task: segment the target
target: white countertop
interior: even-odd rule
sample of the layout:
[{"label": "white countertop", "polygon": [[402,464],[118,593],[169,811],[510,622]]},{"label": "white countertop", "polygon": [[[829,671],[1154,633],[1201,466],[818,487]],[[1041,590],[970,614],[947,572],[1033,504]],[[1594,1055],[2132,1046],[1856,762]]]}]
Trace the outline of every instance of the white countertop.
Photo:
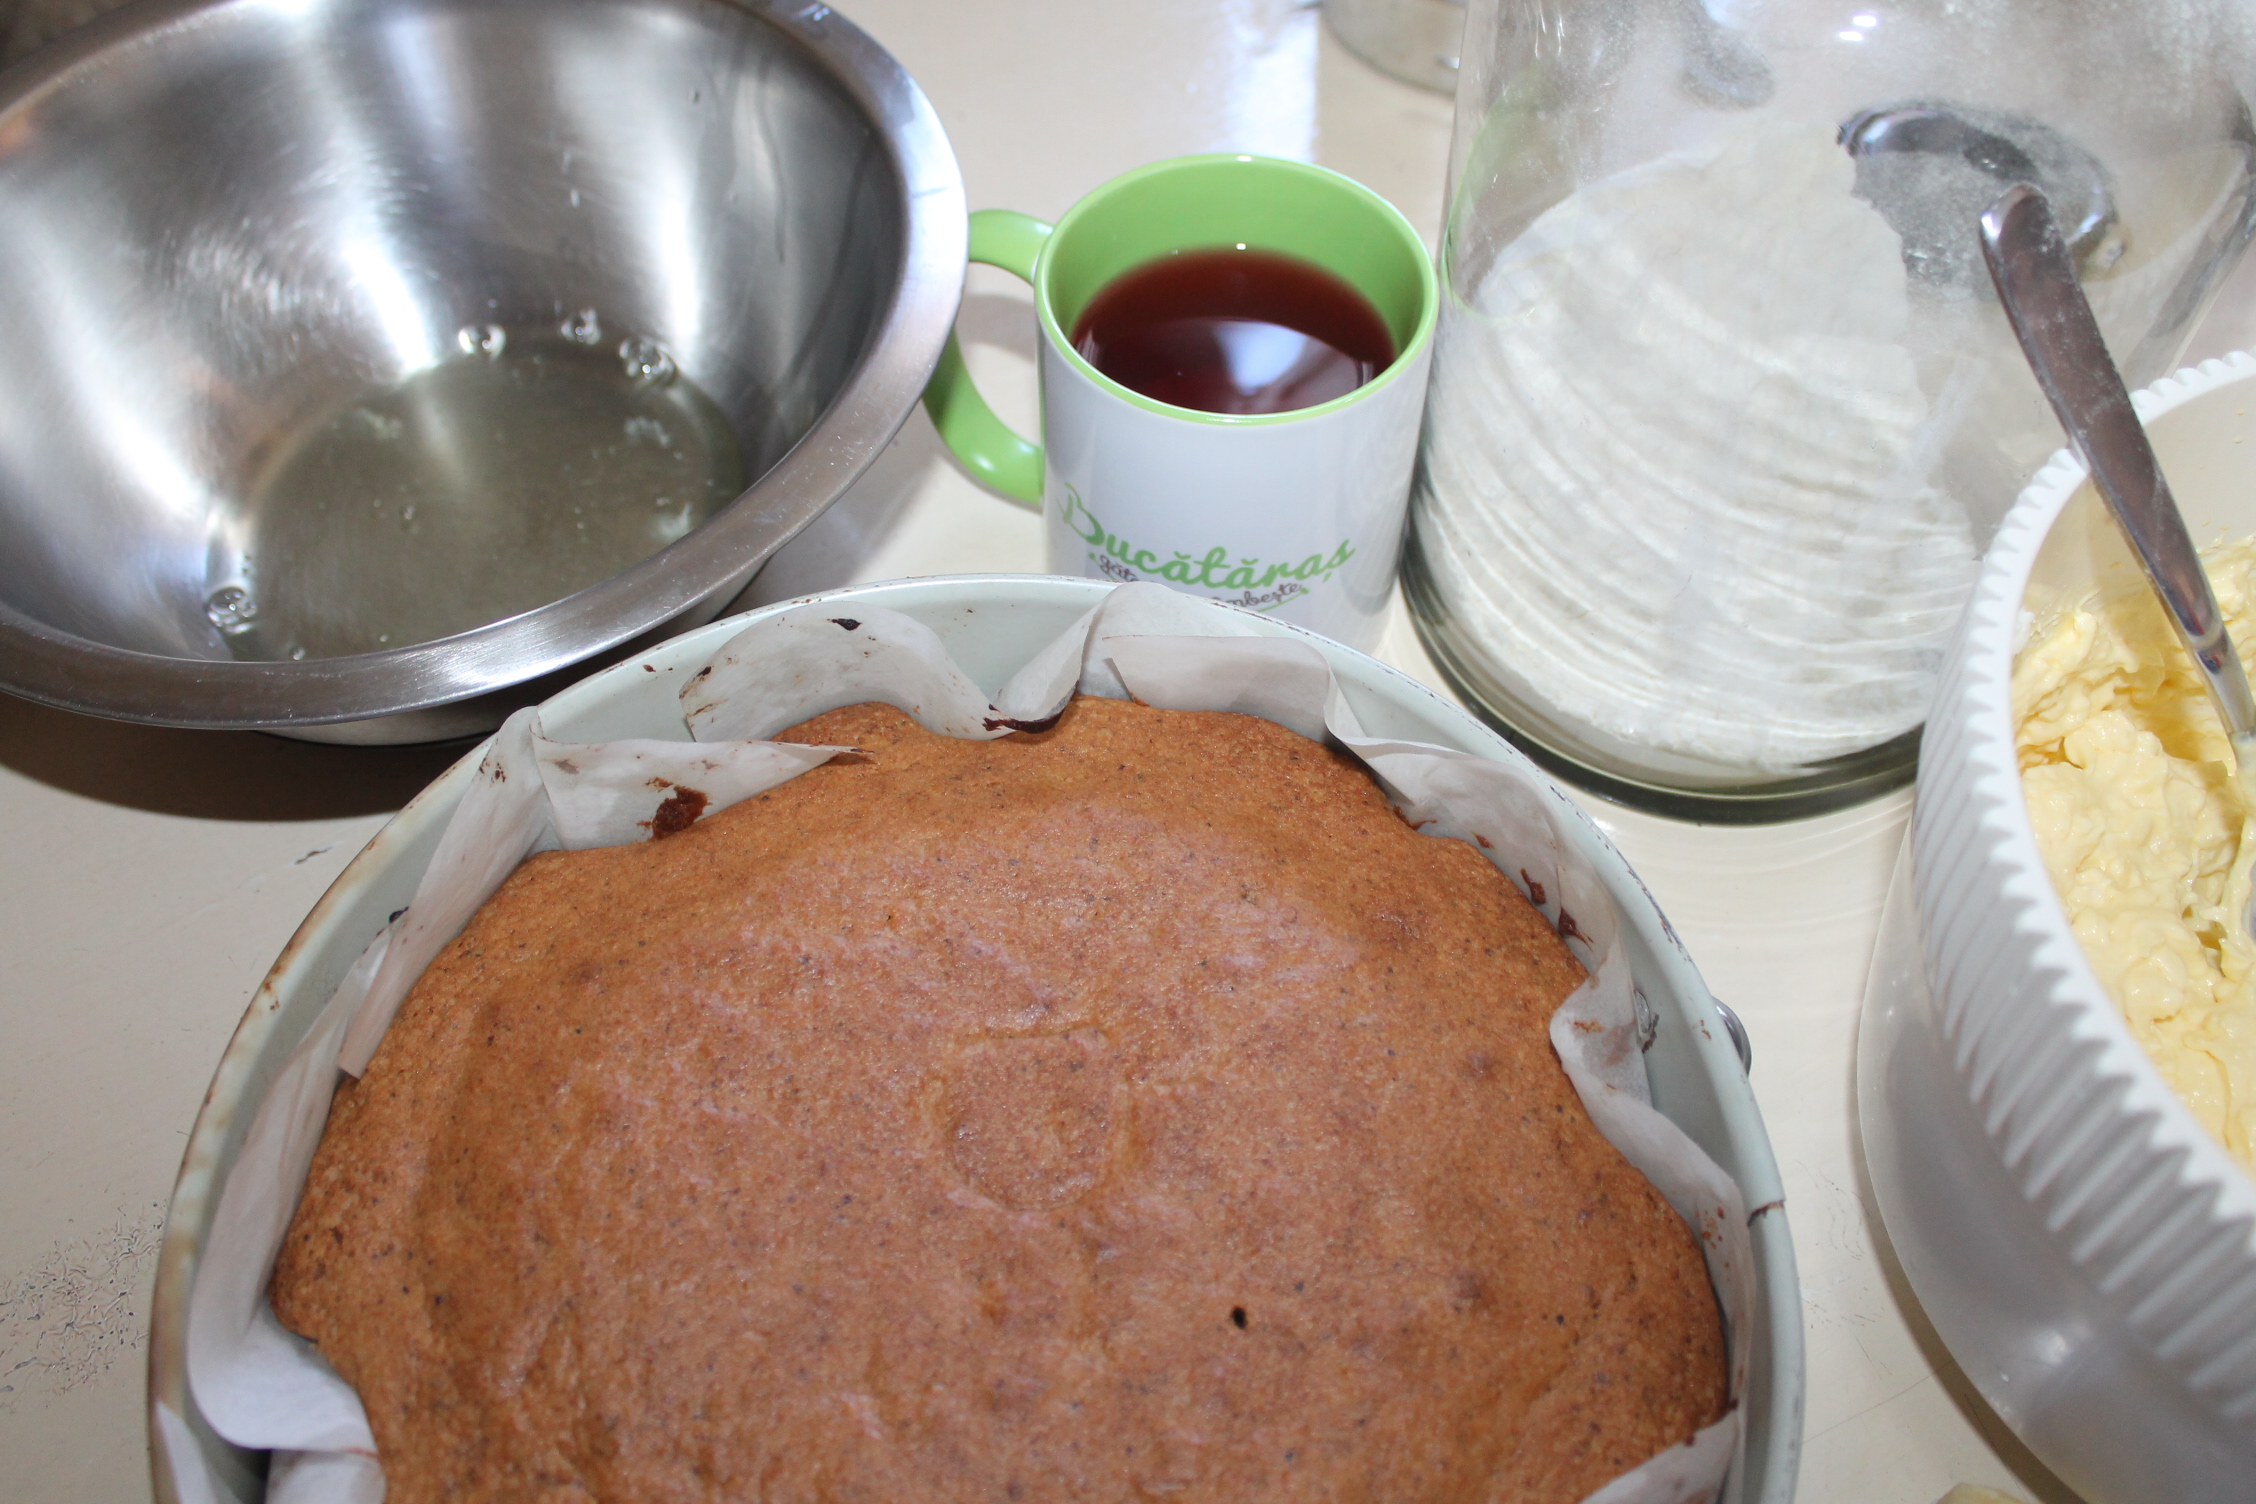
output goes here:
[{"label": "white countertop", "polygon": [[[330,749],[244,734],[174,732],[94,722],[0,696],[0,1499],[9,1504],[89,1504],[149,1497],[141,1383],[155,1245],[184,1141],[222,1047],[258,981],[315,899],[396,807],[452,759],[445,751]],[[1685,826],[1585,800],[1656,893],[1716,993],[1740,1013],[1755,1044],[1754,1082],[1783,1173],[1805,1300],[1810,1375],[1801,1497],[1830,1504],[1927,1504],[1962,1480],[2051,1504],[2074,1501],[2008,1435],[1947,1360],[1873,1236],[1853,1135],[1852,1054],[1858,1007],[1883,895],[1911,802],[1903,793],[1846,814],[1762,829]],[[1378,75],[1338,47],[1312,5],[1280,0],[847,0],[846,13],[893,51],[933,98],[960,157],[971,203],[1054,216],[1103,179],[1153,158],[1221,148],[1312,158],[1362,179],[1394,200],[1431,240],[1439,224],[1450,102]],[[866,479],[754,584],[757,601],[895,576],[1041,568],[1038,518],[979,489],[951,464],[920,411]],[[1032,428],[1034,331],[1024,291],[1003,274],[974,269],[962,324],[974,369],[1006,417]],[[1381,656],[1439,686],[1399,614]]]}]

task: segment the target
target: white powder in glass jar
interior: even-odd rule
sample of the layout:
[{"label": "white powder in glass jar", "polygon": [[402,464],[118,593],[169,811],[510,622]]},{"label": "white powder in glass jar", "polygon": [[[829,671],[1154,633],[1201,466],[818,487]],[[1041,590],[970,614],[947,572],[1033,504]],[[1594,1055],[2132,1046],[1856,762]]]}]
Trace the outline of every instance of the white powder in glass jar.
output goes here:
[{"label": "white powder in glass jar", "polygon": [[1965,510],[1928,481],[1936,438],[1906,339],[1910,313],[1899,236],[1853,192],[1855,165],[1828,127],[1758,115],[1735,122],[1709,142],[1587,186],[1551,209],[1505,249],[1472,298],[1442,321],[1416,507],[1420,547],[1452,636],[1532,704],[1568,725],[1731,770],[1783,771],[1865,749],[1918,726],[1978,559]]}]

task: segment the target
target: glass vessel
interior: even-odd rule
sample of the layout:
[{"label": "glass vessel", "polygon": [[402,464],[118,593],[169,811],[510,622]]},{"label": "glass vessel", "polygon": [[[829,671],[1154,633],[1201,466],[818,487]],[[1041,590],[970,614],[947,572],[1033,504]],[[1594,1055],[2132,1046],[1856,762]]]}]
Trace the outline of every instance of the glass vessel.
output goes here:
[{"label": "glass vessel", "polygon": [[1405,590],[1426,647],[1467,700],[1552,771],[1612,797],[1694,819],[1796,818],[1906,782],[1943,652],[1997,519],[2062,437],[2007,328],[1979,250],[1977,216],[2012,182],[2035,181],[2054,202],[2117,360],[2134,388],[2166,373],[2256,223],[2249,11],[2212,0],[1472,0],[1464,42],[1442,260],[1446,287],[1404,568]]},{"label": "glass vessel", "polygon": [[1345,46],[1371,65],[1398,79],[1443,93],[1453,93],[1458,81],[1460,40],[1464,27],[1466,0],[1320,0],[1324,19]]}]

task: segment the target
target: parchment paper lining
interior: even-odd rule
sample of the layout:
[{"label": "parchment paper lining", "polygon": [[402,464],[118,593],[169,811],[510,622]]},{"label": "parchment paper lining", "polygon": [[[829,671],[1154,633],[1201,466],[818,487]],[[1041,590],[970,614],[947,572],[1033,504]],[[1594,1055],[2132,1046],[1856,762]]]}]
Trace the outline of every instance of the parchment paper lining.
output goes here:
[{"label": "parchment paper lining", "polygon": [[1261,716],[1359,755],[1410,821],[1431,835],[1469,840],[1522,889],[1592,973],[1552,1018],[1551,1039],[1594,1122],[1696,1230],[1727,1324],[1732,1410],[1719,1422],[1595,1492],[1585,1504],[1684,1504],[1716,1497],[1739,1446],[1756,1282],[1742,1196],[1728,1175],[1650,1104],[1618,914],[1606,886],[1558,827],[1553,798],[1534,772],[1439,747],[1367,737],[1318,650],[1303,642],[1257,636],[1239,614],[1155,585],[1124,585],[1029,661],[990,701],[925,626],[888,610],[820,604],[774,616],[733,637],[681,692],[691,742],[630,740],[591,745],[548,741],[535,710],[518,711],[499,731],[406,909],[369,944],[267,1094],[222,1193],[191,1296],[186,1360],[196,1401],[215,1431],[240,1446],[277,1452],[267,1491],[272,1504],[374,1504],[383,1494],[372,1438],[359,1399],[307,1342],[281,1327],[266,1299],[266,1285],[342,1070],[360,1073],[415,979],[510,872],[533,851],[621,844],[775,786],[841,751],[759,740],[826,710],[874,699],[895,705],[935,732],[985,740],[1050,723],[1075,691],[1181,709],[1228,710]]}]

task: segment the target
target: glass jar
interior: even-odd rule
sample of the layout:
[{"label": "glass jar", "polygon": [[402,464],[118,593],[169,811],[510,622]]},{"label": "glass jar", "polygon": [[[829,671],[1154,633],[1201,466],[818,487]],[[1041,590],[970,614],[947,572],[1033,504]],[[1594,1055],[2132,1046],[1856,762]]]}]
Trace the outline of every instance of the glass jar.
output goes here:
[{"label": "glass jar", "polygon": [[2248,11],[2214,0],[1471,0],[1441,260],[1447,283],[1403,577],[1427,649],[1465,697],[1554,772],[1619,799],[1696,819],[1757,820],[1799,817],[1907,781],[1935,675],[1997,519],[2062,437],[2006,326],[1978,247],[1977,216],[2014,181],[2038,182],[2071,234],[2090,297],[2131,386],[2165,375],[2256,221]]},{"label": "glass jar", "polygon": [[1464,27],[1466,0],[1320,0],[1323,17],[1343,44],[1366,62],[1395,78],[1443,93],[1453,93],[1458,83],[1460,41]]}]

